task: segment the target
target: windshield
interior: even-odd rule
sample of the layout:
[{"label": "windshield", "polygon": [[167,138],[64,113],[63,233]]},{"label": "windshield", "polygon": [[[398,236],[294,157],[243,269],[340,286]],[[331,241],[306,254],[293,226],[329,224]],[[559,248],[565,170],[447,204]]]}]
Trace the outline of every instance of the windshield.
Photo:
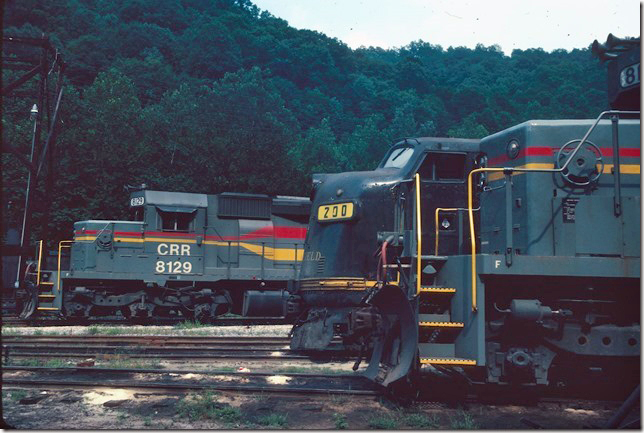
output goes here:
[{"label": "windshield", "polygon": [[391,153],[383,165],[383,168],[401,168],[408,162],[414,151],[414,147],[408,146],[404,146],[406,147],[395,148]]}]

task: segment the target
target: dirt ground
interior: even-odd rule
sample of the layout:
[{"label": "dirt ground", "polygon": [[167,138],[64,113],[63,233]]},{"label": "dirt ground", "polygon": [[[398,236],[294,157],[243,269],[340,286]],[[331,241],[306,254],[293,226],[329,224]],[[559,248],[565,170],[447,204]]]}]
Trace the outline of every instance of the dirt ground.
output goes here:
[{"label": "dirt ground", "polygon": [[[83,430],[106,429],[169,429],[173,430],[190,429],[361,429],[414,430],[437,429],[576,429],[601,427],[617,409],[617,405],[596,402],[519,404],[479,404],[449,405],[445,403],[419,403],[403,406],[383,397],[366,396],[257,394],[234,392],[159,393],[137,390],[99,388],[91,390],[51,389],[22,389],[2,386],[2,416],[7,425],[20,429],[78,429]],[[277,357],[269,360],[223,360],[203,362],[161,362],[159,367],[187,370],[199,375],[199,370],[224,368],[251,371],[273,371],[286,377],[289,372],[349,373],[353,362],[323,363],[281,359]],[[254,327],[212,327],[185,330],[165,327],[125,328],[122,333],[137,335],[262,335],[285,336],[289,329],[281,326]],[[104,328],[71,327],[66,329],[57,328],[50,331],[40,328],[3,328],[3,334],[114,334]],[[96,366],[110,366],[110,357],[97,357]],[[287,380],[278,375],[273,380]],[[74,364],[77,360],[63,362]]]},{"label": "dirt ground", "polygon": [[5,422],[18,429],[235,429],[287,428],[292,429],[489,429],[578,429],[601,426],[617,408],[599,403],[583,403],[565,406],[559,403],[540,403],[532,406],[471,404],[463,406],[451,406],[441,403],[419,403],[402,407],[382,397],[362,396],[289,396],[269,394],[256,395],[227,392],[188,394],[158,394],[128,390],[103,388],[91,390],[29,390],[4,388],[2,394],[2,409]]}]

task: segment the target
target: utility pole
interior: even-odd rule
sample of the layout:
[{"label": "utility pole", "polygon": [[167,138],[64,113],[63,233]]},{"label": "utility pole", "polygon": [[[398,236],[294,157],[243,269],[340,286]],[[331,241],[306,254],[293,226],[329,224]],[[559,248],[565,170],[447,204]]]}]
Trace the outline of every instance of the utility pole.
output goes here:
[{"label": "utility pole", "polygon": [[[56,133],[60,103],[63,92],[62,81],[65,64],[59,51],[52,46],[48,38],[43,34],[41,38],[33,38],[2,36],[2,87],[0,96],[4,102],[9,98],[35,101],[31,109],[31,119],[34,123],[29,156],[25,155],[18,143],[2,143],[2,152],[12,154],[28,170],[25,194],[20,245],[2,245],[2,257],[17,257],[17,269],[3,269],[3,275],[16,275],[13,289],[20,287],[27,258],[33,253],[30,243],[34,198],[34,194],[42,179],[41,171],[46,160],[46,187],[48,196],[45,200],[45,215],[49,214],[50,197],[54,181],[54,164]],[[38,80],[35,90],[25,89],[18,94],[17,90],[33,80]],[[53,113],[51,107],[52,99],[56,101]],[[52,86],[55,98],[49,98]],[[20,76],[14,71],[24,71]],[[46,138],[42,141],[43,133]]]}]

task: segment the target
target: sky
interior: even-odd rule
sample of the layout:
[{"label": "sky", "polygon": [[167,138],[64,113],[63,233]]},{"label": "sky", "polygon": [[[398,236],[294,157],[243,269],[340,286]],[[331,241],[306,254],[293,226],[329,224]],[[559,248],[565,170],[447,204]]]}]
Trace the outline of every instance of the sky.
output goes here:
[{"label": "sky", "polygon": [[596,39],[604,43],[609,32],[620,37],[640,35],[640,0],[513,0],[305,0],[252,0],[259,8],[287,21],[294,28],[315,30],[340,40],[355,49],[361,46],[373,46],[387,49],[401,47],[419,39],[444,48],[462,46],[473,48],[479,43],[486,46],[499,45],[507,56],[515,49],[541,48],[549,52],[556,49],[586,48]]}]

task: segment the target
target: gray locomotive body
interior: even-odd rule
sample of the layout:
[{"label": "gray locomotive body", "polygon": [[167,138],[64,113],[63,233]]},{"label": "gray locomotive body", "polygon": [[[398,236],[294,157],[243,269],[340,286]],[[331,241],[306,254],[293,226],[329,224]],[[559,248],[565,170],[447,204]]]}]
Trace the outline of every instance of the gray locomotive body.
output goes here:
[{"label": "gray locomotive body", "polygon": [[641,343],[640,291],[641,269],[641,133],[639,105],[639,40],[608,40],[617,53],[610,53],[609,88],[613,110],[602,112],[596,119],[530,120],[471,143],[467,140],[431,138],[408,139],[394,145],[376,171],[318,176],[305,248],[304,262],[298,292],[302,314],[293,331],[291,348],[324,350],[334,337],[342,337],[347,345],[357,344],[372,354],[365,375],[379,384],[388,385],[438,371],[465,373],[470,381],[492,384],[564,385],[579,381],[603,381],[632,388],[638,384]]},{"label": "gray locomotive body", "polygon": [[134,221],[112,221],[92,220],[75,222],[73,240],[61,242],[61,253],[66,247],[70,249],[69,269],[38,275],[38,311],[61,311],[67,317],[92,317],[121,316],[127,318],[145,318],[181,316],[206,321],[228,312],[250,316],[284,316],[289,289],[298,275],[310,206],[308,198],[228,193],[213,195],[142,190],[133,192],[129,200]]}]

